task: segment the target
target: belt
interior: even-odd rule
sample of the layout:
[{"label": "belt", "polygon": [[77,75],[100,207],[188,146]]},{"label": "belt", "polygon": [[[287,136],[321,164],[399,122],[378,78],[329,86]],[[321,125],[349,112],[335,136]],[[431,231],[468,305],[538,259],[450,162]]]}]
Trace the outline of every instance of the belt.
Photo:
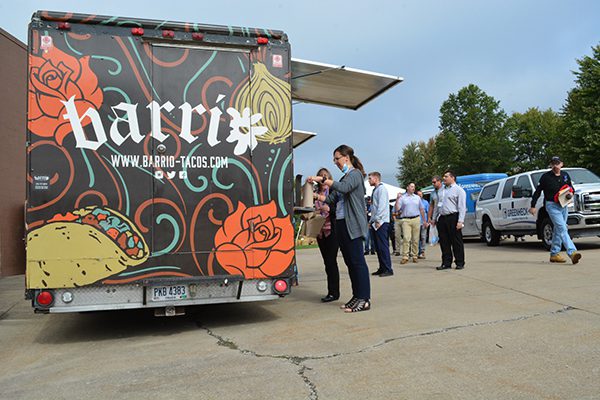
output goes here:
[{"label": "belt", "polygon": [[441,214],[439,215],[445,217],[449,216],[456,215],[459,213],[457,212],[453,213],[445,214]]},{"label": "belt", "polygon": [[402,217],[402,219],[411,219],[418,218],[421,216],[418,215],[414,216]]}]

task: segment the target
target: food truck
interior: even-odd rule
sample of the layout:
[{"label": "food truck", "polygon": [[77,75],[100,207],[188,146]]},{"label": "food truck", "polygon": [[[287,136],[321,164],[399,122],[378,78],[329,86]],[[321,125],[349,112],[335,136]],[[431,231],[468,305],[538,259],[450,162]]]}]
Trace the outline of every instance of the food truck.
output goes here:
[{"label": "food truck", "polygon": [[293,216],[295,208],[293,158],[294,147],[314,134],[292,129],[292,101],[356,109],[400,82],[402,78],[291,58],[290,43],[285,32],[277,30],[42,11],[34,13],[29,30],[27,137],[26,259],[26,294],[36,312],[67,312],[151,308],[158,315],[178,315],[189,305],[276,299],[289,293],[296,274]]}]

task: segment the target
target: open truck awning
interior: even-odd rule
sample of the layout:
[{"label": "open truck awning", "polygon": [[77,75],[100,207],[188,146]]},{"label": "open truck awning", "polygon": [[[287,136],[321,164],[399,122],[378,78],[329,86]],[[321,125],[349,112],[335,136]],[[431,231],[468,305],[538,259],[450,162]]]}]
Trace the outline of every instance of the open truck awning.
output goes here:
[{"label": "open truck awning", "polygon": [[292,100],[351,109],[355,110],[397,84],[403,81],[403,78],[339,66],[297,59],[292,58]]},{"label": "open truck awning", "polygon": [[292,140],[293,148],[296,148],[316,136],[316,133],[307,131],[297,130],[294,129],[292,132]]}]

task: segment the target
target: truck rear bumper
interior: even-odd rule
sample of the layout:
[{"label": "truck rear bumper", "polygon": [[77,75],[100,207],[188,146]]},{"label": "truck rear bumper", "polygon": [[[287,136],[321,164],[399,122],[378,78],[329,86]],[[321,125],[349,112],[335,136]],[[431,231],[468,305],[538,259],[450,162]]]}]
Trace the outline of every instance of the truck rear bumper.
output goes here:
[{"label": "truck rear bumper", "polygon": [[[47,313],[61,313],[154,308],[191,306],[195,305],[261,301],[277,299],[290,293],[291,278],[281,278],[246,280],[236,277],[229,277],[204,280],[184,279],[150,281],[141,283],[120,285],[103,285],[73,288],[65,288],[50,290],[54,299],[51,305],[46,307],[42,306],[36,302],[37,294],[42,290],[36,289],[31,293],[34,308],[36,312]],[[170,288],[179,288],[178,296],[157,296],[155,292],[167,293]],[[275,283],[282,280],[286,282],[285,291],[277,290]],[[182,291],[185,298],[181,298]]]}]

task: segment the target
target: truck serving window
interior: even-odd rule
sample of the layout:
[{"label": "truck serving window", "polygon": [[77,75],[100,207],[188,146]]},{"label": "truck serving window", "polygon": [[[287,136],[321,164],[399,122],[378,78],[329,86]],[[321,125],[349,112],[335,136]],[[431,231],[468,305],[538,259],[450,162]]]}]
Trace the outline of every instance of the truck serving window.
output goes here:
[{"label": "truck serving window", "polygon": [[499,185],[500,184],[496,183],[486,187],[482,190],[479,199],[479,201],[488,200],[495,198]]}]

